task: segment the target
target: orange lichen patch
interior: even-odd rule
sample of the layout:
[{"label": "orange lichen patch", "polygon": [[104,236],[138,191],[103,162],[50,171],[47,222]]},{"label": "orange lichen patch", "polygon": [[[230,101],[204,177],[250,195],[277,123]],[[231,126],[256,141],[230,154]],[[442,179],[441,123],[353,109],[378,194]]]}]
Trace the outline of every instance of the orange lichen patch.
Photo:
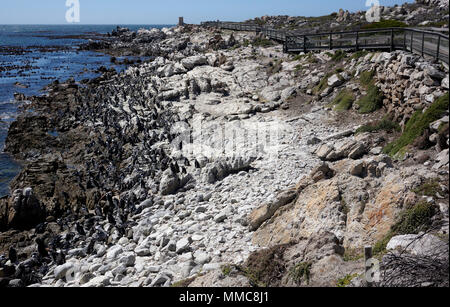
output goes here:
[{"label": "orange lichen patch", "polygon": [[365,230],[374,233],[374,239],[378,239],[384,236],[389,231],[391,226],[394,224],[396,216],[404,201],[403,196],[404,186],[399,184],[386,184],[378,194],[372,204],[367,208],[365,212],[367,220],[365,224]]}]

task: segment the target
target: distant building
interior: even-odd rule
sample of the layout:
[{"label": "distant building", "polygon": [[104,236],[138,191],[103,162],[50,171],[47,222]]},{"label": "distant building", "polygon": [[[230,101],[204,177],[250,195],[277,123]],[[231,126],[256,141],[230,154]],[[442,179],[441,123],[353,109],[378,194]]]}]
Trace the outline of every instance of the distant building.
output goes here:
[{"label": "distant building", "polygon": [[179,21],[178,26],[183,26],[184,24],[184,17],[179,17]]}]

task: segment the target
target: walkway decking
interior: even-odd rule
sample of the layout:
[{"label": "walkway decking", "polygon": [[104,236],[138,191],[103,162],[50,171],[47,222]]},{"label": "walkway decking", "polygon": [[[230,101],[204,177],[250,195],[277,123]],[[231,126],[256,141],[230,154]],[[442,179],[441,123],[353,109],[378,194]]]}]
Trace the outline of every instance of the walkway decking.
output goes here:
[{"label": "walkway decking", "polygon": [[407,51],[424,56],[429,56],[435,59],[449,64],[449,39],[447,35],[433,31],[411,28],[390,28],[370,30],[363,30],[307,34],[309,33],[297,33],[294,31],[286,31],[278,30],[253,24],[238,23],[232,22],[206,22],[202,23],[203,26],[216,27],[223,29],[239,31],[248,31],[261,33],[269,38],[283,43],[285,52],[306,52],[316,50],[349,49],[355,50],[370,49],[390,50],[388,51],[401,50]]}]

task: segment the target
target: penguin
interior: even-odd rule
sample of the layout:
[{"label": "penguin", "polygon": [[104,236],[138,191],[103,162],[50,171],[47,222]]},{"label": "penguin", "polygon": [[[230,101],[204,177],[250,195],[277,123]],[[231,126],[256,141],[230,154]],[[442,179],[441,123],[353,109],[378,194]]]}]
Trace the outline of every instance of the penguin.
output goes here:
[{"label": "penguin", "polygon": [[84,229],[80,224],[78,221],[76,224],[76,231],[77,231],[79,235],[84,236],[86,236],[85,230]]},{"label": "penguin", "polygon": [[196,159],[195,162],[195,168],[199,169],[200,168],[201,168],[200,164]]},{"label": "penguin", "polygon": [[37,238],[35,242],[36,242],[37,246],[37,251],[38,249],[39,256],[45,258],[49,256],[47,248],[43,240],[39,238]]},{"label": "penguin", "polygon": [[17,252],[14,248],[14,247],[11,246],[9,249],[9,252],[8,257],[11,262],[12,263],[16,263],[18,259],[17,258]]}]

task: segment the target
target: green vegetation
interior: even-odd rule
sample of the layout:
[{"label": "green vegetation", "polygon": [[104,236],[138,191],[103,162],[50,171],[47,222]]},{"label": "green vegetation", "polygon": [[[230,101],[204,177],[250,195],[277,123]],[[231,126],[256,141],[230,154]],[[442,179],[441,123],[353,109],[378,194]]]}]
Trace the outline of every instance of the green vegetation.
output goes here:
[{"label": "green vegetation", "polygon": [[299,54],[297,55],[295,55],[292,59],[291,61],[299,61],[303,59],[306,55],[304,53],[303,55]]},{"label": "green vegetation", "polygon": [[343,89],[336,97],[331,104],[334,105],[334,109],[337,111],[342,111],[349,110],[352,106],[355,99],[351,91],[347,90],[348,89]]},{"label": "green vegetation", "polygon": [[336,62],[340,61],[345,58],[347,54],[346,53],[346,52],[342,50],[340,50],[336,51],[332,56],[331,54],[331,59]]},{"label": "green vegetation", "polygon": [[313,90],[314,93],[316,94],[320,93],[328,87],[328,79],[331,75],[332,74],[328,74],[324,76],[324,77],[320,82]]},{"label": "green vegetation", "polygon": [[362,57],[363,57],[370,53],[369,52],[365,50],[361,50],[356,52],[350,57],[350,59],[354,59],[357,60]]},{"label": "green vegetation", "polygon": [[343,256],[343,260],[347,262],[350,261],[356,261],[364,257],[363,253],[360,250],[356,249],[346,249]]},{"label": "green vegetation", "polygon": [[357,103],[359,106],[359,113],[364,114],[371,113],[381,108],[383,100],[383,96],[380,90],[375,84],[374,75],[375,77],[375,72],[373,69],[372,71],[368,71],[361,73],[359,80],[362,85],[367,88],[367,94],[360,99]]},{"label": "green vegetation", "polygon": [[252,45],[256,47],[270,47],[274,45],[274,42],[272,40],[264,38],[255,38],[257,39],[253,40]]},{"label": "green vegetation", "polygon": [[341,73],[345,70],[341,67],[335,69],[335,73],[339,74],[337,73]]},{"label": "green vegetation", "polygon": [[435,210],[434,206],[424,201],[417,204],[413,207],[409,209],[404,211],[401,215],[398,222],[390,229],[397,234],[417,234],[421,231],[426,231],[430,227],[432,223],[431,218],[435,215]]},{"label": "green vegetation", "polygon": [[438,98],[424,113],[422,110],[418,110],[411,118],[406,125],[403,133],[400,138],[393,142],[387,145],[384,149],[384,153],[388,154],[393,156],[402,151],[406,149],[408,145],[412,144],[417,138],[421,136],[431,123],[441,118],[446,111],[448,110],[449,106],[449,95],[448,93]]},{"label": "green vegetation", "polygon": [[428,196],[432,197],[436,196],[436,192],[437,194],[441,189],[439,183],[437,179],[433,179],[426,182],[417,188],[413,190],[413,192],[419,195],[424,196]]},{"label": "green vegetation", "polygon": [[400,130],[400,126],[396,123],[392,121],[385,117],[380,121],[379,121],[365,125],[357,129],[356,134],[368,132],[373,133],[371,132],[384,131],[390,132],[395,131],[399,132]]},{"label": "green vegetation", "polygon": [[351,282],[354,278],[358,276],[358,274],[356,273],[352,275],[349,274],[347,275],[343,278],[338,280],[337,285],[337,287],[345,287],[349,286]]},{"label": "green vegetation", "polygon": [[283,258],[284,253],[289,244],[280,245],[267,249],[255,252],[249,256],[245,265],[241,270],[253,286],[262,287],[277,286],[280,284],[281,278],[285,271],[285,265]]},{"label": "green vegetation", "polygon": [[370,71],[365,71],[360,74],[360,78],[359,79],[361,84],[366,87],[370,86],[374,81],[375,71],[376,70],[372,70]]},{"label": "green vegetation", "polygon": [[170,287],[177,288],[185,288],[189,286],[196,278],[200,276],[199,274],[198,276],[196,276],[189,278],[173,283]]},{"label": "green vegetation", "polygon": [[296,65],[294,71],[297,73],[301,71],[302,69],[303,71],[303,66],[301,64],[297,64],[299,65]]},{"label": "green vegetation", "polygon": [[405,23],[400,21],[394,20],[382,20],[379,22],[375,22],[368,24],[362,26],[361,29],[365,30],[374,29],[393,28],[398,27],[405,27],[409,26]]},{"label": "green vegetation", "polygon": [[231,274],[232,270],[232,266],[230,265],[224,265],[221,267],[222,273],[225,276],[229,276]]},{"label": "green vegetation", "polygon": [[375,243],[374,247],[373,248],[373,254],[376,256],[381,256],[386,253],[386,249],[387,245],[392,238],[393,237],[395,236],[392,231],[389,231],[387,235],[385,235],[382,239]]},{"label": "green vegetation", "polygon": [[383,255],[386,251],[386,247],[392,237],[399,235],[412,234],[418,234],[419,232],[428,230],[432,224],[432,220],[431,220],[435,213],[435,209],[434,206],[424,201],[422,201],[411,208],[406,210],[402,212],[396,223],[392,227],[388,234],[382,239],[376,243],[373,249],[374,255]]},{"label": "green vegetation", "polygon": [[303,279],[304,277],[306,281],[308,285],[309,284],[310,278],[310,272],[312,264],[307,262],[302,262],[291,268],[290,272],[290,276],[297,285],[301,285]]},{"label": "green vegetation", "polygon": [[373,112],[381,108],[382,106],[383,100],[383,96],[381,92],[378,87],[374,84],[370,84],[368,88],[368,92],[366,96],[362,97],[357,103],[359,106],[359,113],[364,114],[372,113]]}]

